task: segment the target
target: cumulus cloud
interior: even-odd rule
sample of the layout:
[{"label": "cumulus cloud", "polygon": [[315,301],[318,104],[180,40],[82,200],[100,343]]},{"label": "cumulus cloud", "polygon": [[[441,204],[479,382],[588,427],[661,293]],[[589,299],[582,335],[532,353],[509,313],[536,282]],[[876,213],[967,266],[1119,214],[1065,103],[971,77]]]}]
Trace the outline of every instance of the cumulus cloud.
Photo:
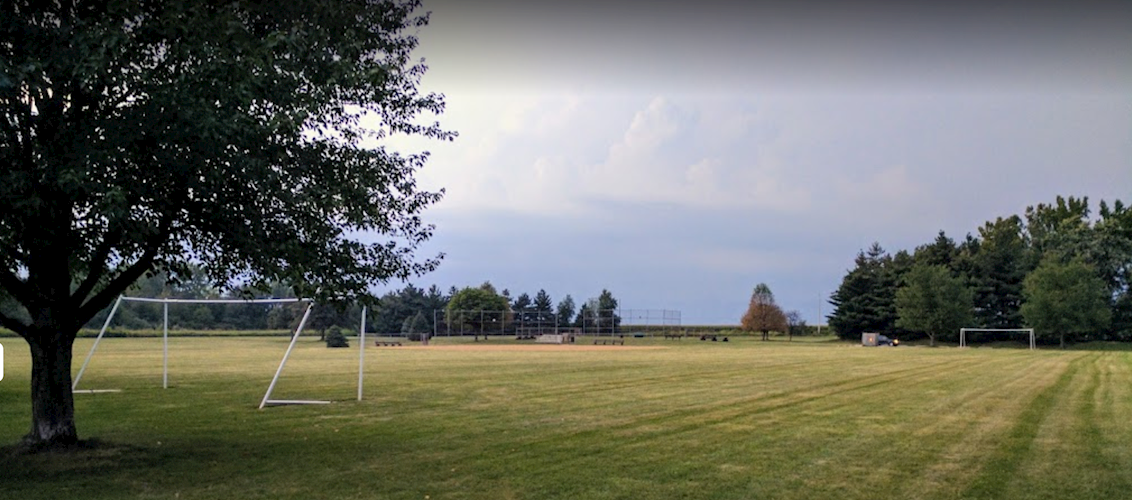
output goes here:
[{"label": "cumulus cloud", "polygon": [[453,210],[486,209],[582,214],[593,200],[662,203],[691,207],[742,208],[793,210],[806,205],[809,194],[791,181],[789,166],[776,158],[773,127],[739,98],[728,103],[658,96],[633,102],[573,94],[538,98],[497,99],[480,97],[450,108],[446,116],[449,125],[462,133],[457,142],[433,147],[434,157],[422,175],[430,185],[443,185],[450,192],[442,206]]}]

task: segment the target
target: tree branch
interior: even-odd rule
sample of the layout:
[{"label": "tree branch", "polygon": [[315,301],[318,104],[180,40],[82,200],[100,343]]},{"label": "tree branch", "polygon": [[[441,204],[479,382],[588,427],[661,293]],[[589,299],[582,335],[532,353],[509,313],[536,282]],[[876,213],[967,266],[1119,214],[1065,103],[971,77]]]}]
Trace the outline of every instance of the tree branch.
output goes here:
[{"label": "tree branch", "polygon": [[29,334],[27,325],[1,312],[0,313],[0,325],[13,331],[26,340]]},{"label": "tree branch", "polygon": [[91,292],[97,284],[100,279],[106,274],[106,262],[112,249],[120,240],[123,233],[120,226],[117,228],[108,230],[105,236],[93,253],[90,259],[90,270],[85,278],[71,295],[73,303],[77,306],[81,306],[86,298]]},{"label": "tree branch", "polygon": [[79,307],[77,318],[90,318],[107,306],[119,295],[151,268],[161,246],[170,235],[175,211],[167,212],[159,225],[159,229],[149,241],[146,250],[138,260],[112,279],[107,286],[93,296]]}]

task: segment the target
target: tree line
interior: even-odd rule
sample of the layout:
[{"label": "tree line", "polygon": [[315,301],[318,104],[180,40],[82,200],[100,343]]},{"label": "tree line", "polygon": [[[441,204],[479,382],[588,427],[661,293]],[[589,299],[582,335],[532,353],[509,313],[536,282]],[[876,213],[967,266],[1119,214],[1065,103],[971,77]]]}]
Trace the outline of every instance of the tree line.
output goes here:
[{"label": "tree line", "polygon": [[[506,313],[508,323],[539,323],[563,327],[609,328],[619,326],[618,301],[609,290],[603,289],[599,295],[578,305],[569,293],[556,303],[544,288],[532,295],[524,292],[514,296],[509,289],[498,290],[488,281],[478,286],[459,289],[454,286],[443,292],[436,284],[424,289],[411,284],[383,294],[367,312],[367,331],[386,334],[405,334],[433,332],[437,321],[455,317],[455,330],[480,331],[484,328],[468,312]],[[177,330],[268,330],[295,329],[304,312],[307,303],[255,304],[223,304],[183,303],[168,307],[169,328]],[[239,289],[221,293],[199,272],[186,280],[170,282],[165,274],[157,273],[139,280],[127,292],[127,296],[188,299],[246,298],[264,295],[253,290]],[[323,334],[329,327],[338,326],[353,332],[361,320],[361,306],[355,302],[322,301],[314,307],[305,327]],[[112,323],[112,327],[127,329],[161,329],[164,319],[164,309],[161,303],[130,302],[118,308]],[[27,312],[11,301],[0,301],[0,309],[15,317],[27,316]],[[281,284],[270,286],[271,298],[295,298],[293,290]],[[84,326],[89,329],[101,328],[110,312],[106,307]]]},{"label": "tree line", "polygon": [[539,289],[533,296],[525,292],[515,295],[508,289],[497,290],[492,283],[486,281],[478,286],[459,289],[453,286],[443,293],[435,284],[426,290],[410,284],[399,290],[391,291],[380,297],[367,322],[371,331],[382,333],[398,333],[411,334],[436,331],[471,332],[496,331],[485,324],[484,313],[490,321],[493,314],[502,315],[494,320],[509,325],[520,323],[565,327],[580,327],[584,324],[593,325],[596,317],[607,324],[619,324],[620,320],[615,311],[618,307],[618,301],[609,290],[603,289],[599,295],[582,303],[580,309],[570,293],[556,303],[545,289]]},{"label": "tree line", "polygon": [[[1099,340],[1132,342],[1132,209],[1118,199],[1110,205],[1102,200],[1095,216],[1087,198],[1059,197],[1052,203],[1026,207],[1024,214],[995,218],[958,243],[940,230],[935,240],[917,247],[911,252],[901,250],[891,255],[877,243],[857,255],[855,263],[829,301],[834,307],[828,322],[840,338],[856,339],[865,331],[913,339],[955,341],[962,327],[994,329],[1033,327],[1039,342],[1063,345],[1069,342]],[[986,333],[982,339],[999,340],[1008,338],[1005,334]]]}]

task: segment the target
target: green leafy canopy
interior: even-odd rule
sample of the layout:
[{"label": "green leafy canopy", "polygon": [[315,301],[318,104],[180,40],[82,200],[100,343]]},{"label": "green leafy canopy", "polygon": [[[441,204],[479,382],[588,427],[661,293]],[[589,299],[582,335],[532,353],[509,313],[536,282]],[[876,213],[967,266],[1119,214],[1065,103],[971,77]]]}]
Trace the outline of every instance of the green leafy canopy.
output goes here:
[{"label": "green leafy canopy", "polygon": [[[413,255],[434,231],[419,215],[443,195],[418,189],[413,174],[425,164],[427,153],[403,155],[375,144],[396,133],[450,141],[457,135],[421,118],[443,112],[444,96],[417,91],[426,65],[411,58],[428,15],[417,15],[418,1],[168,2],[144,1],[78,2],[35,2],[28,0],[0,5],[0,190],[0,288],[32,312],[54,309],[53,328],[76,329],[145,272],[164,271],[174,279],[185,279],[194,263],[216,284],[236,286],[285,282],[307,297],[368,298],[373,283],[408,278],[435,269],[442,255],[419,260]],[[30,324],[2,315],[2,324],[26,335]],[[360,231],[386,239],[370,244],[357,240]]]}]

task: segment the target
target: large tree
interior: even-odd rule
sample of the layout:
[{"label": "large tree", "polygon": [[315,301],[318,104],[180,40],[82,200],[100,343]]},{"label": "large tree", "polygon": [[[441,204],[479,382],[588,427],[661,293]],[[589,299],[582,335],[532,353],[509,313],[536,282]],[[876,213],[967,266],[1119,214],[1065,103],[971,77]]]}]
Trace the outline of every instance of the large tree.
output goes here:
[{"label": "large tree", "polygon": [[838,289],[832,294],[829,301],[835,308],[829,319],[829,324],[842,339],[859,339],[862,332],[894,333],[896,328],[895,295],[900,277],[911,267],[913,258],[905,251],[898,252],[895,257],[890,255],[876,242],[866,251],[859,252],[855,260],[855,267],[847,273]]},{"label": "large tree", "polygon": [[377,307],[372,308],[368,320],[374,330],[380,333],[391,333],[401,331],[404,322],[419,313],[423,314],[431,330],[435,321],[436,311],[444,309],[446,300],[439,288],[434,285],[426,291],[411,284],[407,284],[401,290],[388,292],[380,298]]},{"label": "large tree", "polygon": [[546,322],[553,321],[554,316],[554,307],[553,302],[548,294],[544,289],[540,289],[533,300],[532,308],[534,310],[537,321],[542,322]]},{"label": "large tree", "polygon": [[531,297],[526,293],[522,293],[514,299],[514,302],[510,305],[511,309],[516,315],[517,320],[521,322],[528,322],[533,320],[533,313]]},{"label": "large tree", "polygon": [[922,263],[913,266],[904,278],[904,285],[897,290],[895,302],[898,317],[897,326],[913,332],[923,333],[928,336],[930,345],[934,347],[937,337],[943,334],[954,333],[971,322],[973,317],[973,294],[961,278],[953,276],[946,266]]},{"label": "large tree", "polygon": [[507,299],[491,290],[481,286],[477,288],[464,288],[451,297],[446,307],[446,315],[449,331],[454,330],[461,332],[469,331],[475,335],[502,332],[513,318],[508,305]]},{"label": "large tree", "polygon": [[1021,313],[1030,327],[1034,328],[1038,338],[1048,341],[1056,339],[1060,346],[1064,347],[1067,341],[1083,336],[1100,334],[1109,326],[1112,312],[1109,307],[1109,296],[1104,282],[1096,274],[1096,270],[1079,258],[1066,263],[1054,257],[1047,257],[1024,281],[1023,292],[1025,300],[1021,308]]},{"label": "large tree", "polygon": [[566,327],[571,326],[573,317],[574,317],[576,305],[571,295],[567,294],[558,304],[556,311],[558,327]]},{"label": "large tree", "polygon": [[1099,244],[1095,247],[1100,251],[1096,260],[1099,274],[1109,285],[1112,292],[1113,304],[1112,327],[1115,340],[1132,341],[1132,207],[1126,206],[1120,200],[1116,200],[1111,207],[1102,200],[1099,212],[1100,218],[1094,226]]},{"label": "large tree", "polygon": [[[174,281],[187,279],[191,263],[219,287],[248,286],[263,289],[272,281],[286,282],[300,296],[346,300],[368,297],[370,285],[432,271],[439,259],[414,255],[433,230],[418,216],[442,194],[419,190],[413,176],[428,154],[402,155],[379,146],[383,138],[398,133],[447,140],[455,135],[420,118],[443,111],[443,96],[417,91],[426,66],[410,57],[428,15],[419,15],[417,0],[290,1],[286,2],[144,1],[103,2],[14,0],[0,4],[0,228],[0,290],[29,314],[0,314],[0,323],[26,339],[31,351],[32,426],[24,442],[43,448],[77,441],[71,385],[72,344],[79,328],[145,273],[164,272]],[[364,231],[381,236],[363,242],[352,236]]]},{"label": "large tree", "polygon": [[765,283],[760,283],[753,290],[748,309],[741,319],[741,329],[752,332],[761,332],[763,341],[768,341],[770,331],[787,332],[789,328],[787,316],[776,303],[773,293]]},{"label": "large tree", "polygon": [[983,328],[1003,329],[1018,328],[1023,324],[1020,309],[1022,301],[1022,283],[1026,275],[1032,268],[1032,255],[1026,242],[1023,224],[1019,216],[1001,217],[992,222],[987,222],[978,231],[981,238],[971,253],[971,280],[974,286],[974,292],[976,323]]},{"label": "large tree", "polygon": [[932,243],[920,246],[916,248],[913,256],[915,264],[933,265],[942,266],[950,270],[957,272],[956,266],[959,255],[959,249],[954,240],[948,237],[945,232],[941,230],[938,233],[936,238]]}]

